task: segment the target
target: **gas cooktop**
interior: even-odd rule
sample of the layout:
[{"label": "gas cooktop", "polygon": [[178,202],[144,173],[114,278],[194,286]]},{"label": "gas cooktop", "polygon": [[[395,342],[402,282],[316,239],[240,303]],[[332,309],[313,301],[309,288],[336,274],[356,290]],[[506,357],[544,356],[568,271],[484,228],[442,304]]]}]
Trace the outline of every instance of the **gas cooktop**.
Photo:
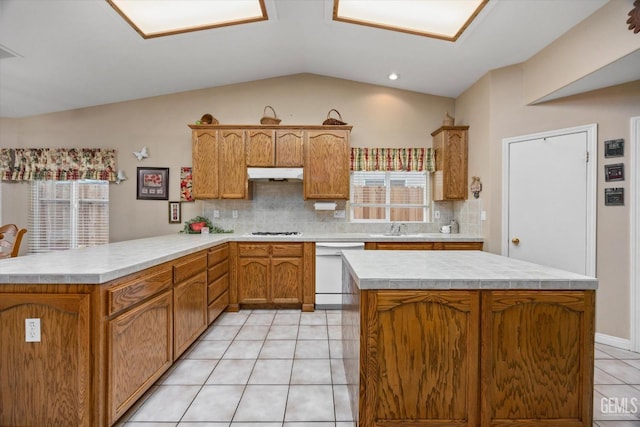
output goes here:
[{"label": "gas cooktop", "polygon": [[301,232],[293,231],[256,231],[258,232],[253,232],[249,233],[249,235],[256,236],[298,236],[302,234]]}]

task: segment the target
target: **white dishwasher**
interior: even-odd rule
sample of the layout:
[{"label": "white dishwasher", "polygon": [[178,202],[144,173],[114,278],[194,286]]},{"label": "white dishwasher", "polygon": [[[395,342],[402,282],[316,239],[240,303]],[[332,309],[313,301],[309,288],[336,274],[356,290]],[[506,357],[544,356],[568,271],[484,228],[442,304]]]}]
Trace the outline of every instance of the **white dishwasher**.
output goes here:
[{"label": "white dishwasher", "polygon": [[342,305],[342,251],[364,250],[364,242],[316,242],[316,263],[315,267],[316,275],[316,308],[321,309],[339,309]]}]

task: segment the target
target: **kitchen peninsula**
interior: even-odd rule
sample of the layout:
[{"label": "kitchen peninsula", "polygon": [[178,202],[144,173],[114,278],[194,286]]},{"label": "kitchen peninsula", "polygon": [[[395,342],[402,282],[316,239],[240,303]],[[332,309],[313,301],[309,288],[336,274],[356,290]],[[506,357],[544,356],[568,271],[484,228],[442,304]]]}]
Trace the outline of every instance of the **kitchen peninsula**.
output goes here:
[{"label": "kitchen peninsula", "polygon": [[[482,244],[482,238],[465,235],[424,234],[407,236],[391,236],[348,233],[321,235],[310,233],[294,236],[251,236],[239,233],[202,235],[178,233],[90,247],[0,260],[0,425],[52,425],[111,427],[154,384],[225,309],[232,308],[237,296],[238,267],[242,260],[241,247],[255,251],[272,248],[275,254],[283,249],[296,248],[295,258],[287,251],[285,262],[302,260],[302,294],[296,303],[299,308],[313,310],[314,296],[313,263],[315,242],[360,240],[372,244],[405,242],[420,243],[432,249]],[[40,340],[26,334],[25,319],[40,319]],[[270,258],[259,253],[250,255],[258,261]]]},{"label": "kitchen peninsula", "polygon": [[412,425],[416,426],[571,426],[592,427],[595,294],[597,279],[478,251],[362,251],[343,253],[343,335],[344,361],[351,403],[359,427]]}]

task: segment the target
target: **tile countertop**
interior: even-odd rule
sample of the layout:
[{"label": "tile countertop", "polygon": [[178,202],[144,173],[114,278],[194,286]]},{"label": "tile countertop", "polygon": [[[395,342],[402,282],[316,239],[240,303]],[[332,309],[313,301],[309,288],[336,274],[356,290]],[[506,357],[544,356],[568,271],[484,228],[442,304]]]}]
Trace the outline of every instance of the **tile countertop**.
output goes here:
[{"label": "tile countertop", "polygon": [[379,234],[353,233],[319,234],[307,233],[297,236],[250,236],[243,234],[213,234],[205,235],[176,233],[168,235],[119,242],[93,247],[24,256],[0,260],[0,284],[21,283],[55,283],[68,284],[73,283],[100,284],[216,245],[230,241],[278,241],[297,242],[312,241],[316,242],[331,241],[483,241],[482,237],[459,234],[426,233],[418,235],[394,236],[383,236]]},{"label": "tile countertop", "polygon": [[361,290],[400,289],[511,289],[560,290],[581,290],[598,289],[598,280],[594,278],[480,251],[377,251],[343,252],[344,268],[348,270]]}]

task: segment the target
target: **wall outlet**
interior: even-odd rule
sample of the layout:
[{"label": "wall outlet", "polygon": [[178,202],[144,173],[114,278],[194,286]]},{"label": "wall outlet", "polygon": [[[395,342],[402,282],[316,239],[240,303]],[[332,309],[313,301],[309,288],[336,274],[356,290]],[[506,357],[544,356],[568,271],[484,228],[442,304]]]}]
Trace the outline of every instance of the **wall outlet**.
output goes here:
[{"label": "wall outlet", "polygon": [[435,211],[434,212],[434,218],[436,219],[440,219],[440,212],[441,211],[437,210]]},{"label": "wall outlet", "polygon": [[486,219],[486,211],[481,211],[480,215],[480,219],[483,221],[487,220]]},{"label": "wall outlet", "polygon": [[217,209],[216,208],[213,212],[213,217],[215,218],[219,218],[220,216],[220,211]]},{"label": "wall outlet", "polygon": [[26,318],[25,321],[25,342],[41,342],[41,337],[40,318]]},{"label": "wall outlet", "polygon": [[335,210],[334,213],[334,218],[345,218],[346,216],[346,211],[344,210]]},{"label": "wall outlet", "polygon": [[232,218],[237,219],[238,217],[238,211],[236,210],[232,210]]}]

